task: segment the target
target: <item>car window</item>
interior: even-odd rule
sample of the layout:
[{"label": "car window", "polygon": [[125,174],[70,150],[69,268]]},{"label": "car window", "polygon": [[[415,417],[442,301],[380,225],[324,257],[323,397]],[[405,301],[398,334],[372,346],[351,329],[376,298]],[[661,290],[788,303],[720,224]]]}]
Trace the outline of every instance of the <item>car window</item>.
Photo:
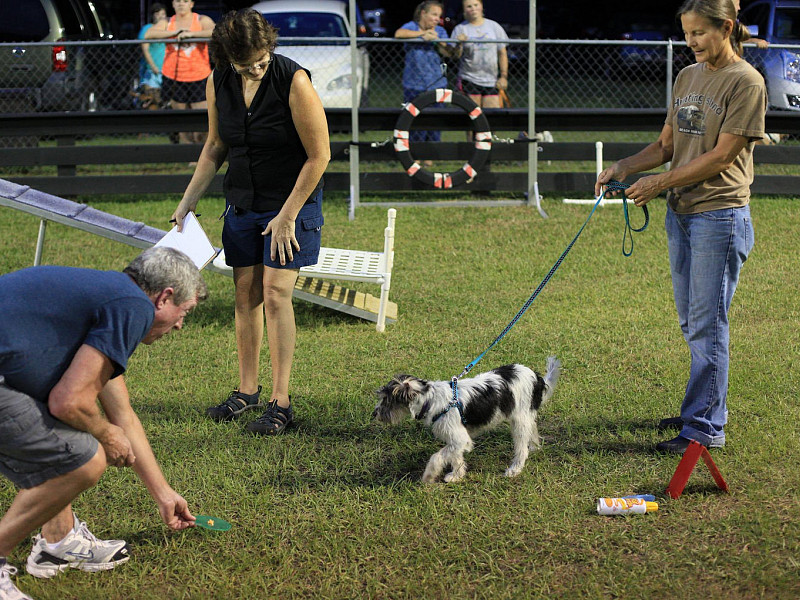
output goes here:
[{"label": "car window", "polygon": [[768,5],[760,4],[743,10],[741,13],[741,21],[746,25],[754,25],[758,27],[758,37],[768,36],[768,22],[770,9]]},{"label": "car window", "polygon": [[347,29],[344,20],[338,15],[327,13],[266,13],[264,15],[267,21],[277,28],[281,37],[348,37]]},{"label": "car window", "polygon": [[14,1],[0,1],[0,42],[23,42],[40,41],[48,36],[50,29],[46,13],[40,0],[14,0]]},{"label": "car window", "polygon": [[96,39],[102,37],[96,12],[92,3],[84,0],[51,0],[58,10],[67,37],[82,39]]},{"label": "car window", "polygon": [[776,9],[774,28],[774,36],[784,41],[795,41],[800,40],[800,9],[782,8]]}]

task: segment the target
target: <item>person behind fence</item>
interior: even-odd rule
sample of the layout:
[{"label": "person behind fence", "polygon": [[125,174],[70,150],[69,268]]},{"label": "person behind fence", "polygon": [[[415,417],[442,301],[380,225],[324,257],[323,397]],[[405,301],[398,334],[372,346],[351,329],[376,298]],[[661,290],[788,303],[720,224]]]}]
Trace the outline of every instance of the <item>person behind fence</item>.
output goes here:
[{"label": "person behind fence", "polygon": [[[162,97],[173,109],[206,109],[205,82],[211,72],[207,42],[186,41],[201,38],[210,38],[215,25],[210,17],[193,12],[194,1],[188,0],[173,0],[174,16],[151,27],[145,34],[145,39],[166,39],[175,38],[177,43],[167,43],[162,70]],[[203,132],[180,132],[181,143],[204,143],[207,134]]]},{"label": "person behind fence", "polygon": [[[457,50],[444,42],[437,41],[447,39],[447,32],[439,23],[443,13],[443,4],[437,0],[424,0],[415,9],[413,20],[406,23],[396,30],[394,37],[401,39],[420,39],[431,43],[421,43],[417,42],[405,44],[405,62],[402,79],[404,104],[410,102],[425,91],[441,88],[447,88],[447,80],[445,76],[444,57],[454,56]],[[409,140],[413,142],[431,141],[436,142],[441,140],[441,131],[429,130],[410,131]]]},{"label": "person behind fence", "polygon": [[[746,25],[742,39],[742,42],[749,42],[753,43],[760,49],[767,49],[769,46],[769,42],[761,38],[753,37]],[[738,13],[740,12],[740,0],[732,0],[738,17]]]},{"label": "person behind fence", "polygon": [[262,404],[259,380],[259,360],[265,317],[272,375],[270,400],[263,415],[246,426],[249,433],[269,435],[281,433],[295,419],[288,390],[296,339],[292,296],[299,268],[317,263],[321,239],[323,174],[331,157],[327,122],[322,103],[313,87],[309,72],[291,59],[275,53],[278,32],[258,11],[246,9],[226,14],[215,29],[209,46],[216,67],[207,84],[209,134],[192,179],[172,217],[180,224],[187,213],[193,211],[226,158],[229,164],[224,180],[226,202],[222,239],[226,263],[233,268],[235,296],[235,326],[239,366],[239,384],[221,404],[207,408],[206,415],[217,421],[229,421]]},{"label": "person behind fence", "polygon": [[[139,78],[140,82],[139,98],[141,107],[146,108],[160,107],[161,103],[162,68],[166,51],[164,43],[141,43],[141,49],[143,57],[140,62]],[[150,8],[150,23],[143,26],[138,35],[138,39],[143,40],[148,30],[155,25],[166,20],[166,9],[161,3],[153,3]]]},{"label": "person behind fence", "polygon": [[25,567],[35,577],[49,578],[72,567],[91,572],[110,569],[130,559],[125,540],[98,540],[73,512],[71,503],[82,492],[94,486],[108,466],[132,467],[155,501],[162,520],[170,529],[179,530],[195,525],[185,499],[171,488],[161,471],[140,422],[132,408],[124,376],[130,356],[140,343],[150,344],[173,330],[181,330],[186,314],[207,295],[207,287],[192,260],[177,250],[162,247],[147,249],[121,272],[54,266],[35,266],[0,276],[0,472],[18,488],[16,496],[0,521],[0,598],[26,598],[9,578],[17,572],[6,560],[13,548],[40,526]]},{"label": "person behind fence", "polygon": [[679,436],[656,445],[659,451],[682,453],[693,439],[710,448],[725,445],[729,367],[729,327],[728,314],[741,269],[755,242],[749,207],[750,184],[753,179],[753,146],[764,134],[767,99],[763,77],[741,57],[744,28],[738,23],[732,0],[685,0],[678,12],[686,41],[697,62],[681,70],[673,87],[672,103],[659,138],[636,155],[617,161],[598,175],[595,190],[598,195],[606,183],[671,162],[669,171],[640,178],[625,191],[629,199],[641,207],[665,190],[667,199],[665,220],[674,298],[680,326],[690,351],[691,366],[679,417],[664,418],[659,424],[659,430],[679,429]]},{"label": "person behind fence", "polygon": [[[488,43],[466,43],[458,44],[457,49],[461,52],[458,75],[460,82],[460,89],[466,94],[479,106],[486,108],[501,108],[499,90],[506,90],[508,83],[508,59],[506,45],[501,43]],[[507,32],[496,22],[483,16],[483,4],[481,0],[463,0],[463,9],[465,20],[456,26],[452,36],[462,42],[474,40],[508,40]]]}]

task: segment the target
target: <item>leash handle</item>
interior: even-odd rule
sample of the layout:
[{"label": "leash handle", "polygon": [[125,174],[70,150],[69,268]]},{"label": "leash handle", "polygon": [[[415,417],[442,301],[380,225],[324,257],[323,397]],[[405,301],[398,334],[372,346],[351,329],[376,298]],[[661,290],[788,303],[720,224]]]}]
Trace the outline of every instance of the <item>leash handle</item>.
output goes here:
[{"label": "leash handle", "polygon": [[[641,228],[633,228],[630,223],[630,217],[627,204],[629,203],[624,190],[629,188],[631,184],[625,184],[615,180],[610,180],[607,185],[606,193],[610,190],[618,191],[622,191],[622,201],[625,224],[622,245],[622,252],[624,256],[629,257],[633,254],[634,242],[633,233],[643,232],[649,226],[649,211],[646,205],[642,206],[645,222]],[[628,237],[630,241],[629,250],[626,250]]]}]

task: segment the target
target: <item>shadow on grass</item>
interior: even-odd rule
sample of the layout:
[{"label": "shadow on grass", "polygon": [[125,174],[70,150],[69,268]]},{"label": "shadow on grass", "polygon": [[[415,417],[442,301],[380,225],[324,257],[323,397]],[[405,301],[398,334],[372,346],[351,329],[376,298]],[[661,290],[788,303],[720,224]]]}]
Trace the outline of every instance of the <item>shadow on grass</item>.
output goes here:
[{"label": "shadow on grass", "polygon": [[[298,330],[309,329],[315,329],[320,327],[344,324],[375,327],[367,321],[323,306],[299,300],[295,300],[294,304],[295,320]],[[233,287],[231,286],[230,295],[212,294],[191,312],[190,321],[200,327],[209,326],[227,326],[234,327],[234,304]]]},{"label": "shadow on grass", "polygon": [[[279,437],[250,435],[245,428],[247,423],[258,417],[259,411],[253,411],[232,423],[211,423],[202,413],[180,414],[149,406],[144,410],[150,422],[167,423],[183,422],[178,438],[172,441],[180,447],[234,448],[231,458],[260,456],[256,465],[242,473],[248,492],[257,495],[272,490],[288,493],[328,490],[340,487],[376,489],[418,485],[428,459],[444,445],[423,426],[410,420],[394,425],[352,418],[336,422],[301,413],[292,427]],[[532,452],[529,461],[551,463],[556,471],[561,464],[616,455],[630,459],[645,456],[659,457],[678,464],[679,456],[659,454],[649,433],[654,431],[658,422],[647,420],[582,419],[568,422],[552,416],[542,420],[540,430],[544,441],[542,451]],[[501,427],[475,438],[475,449],[466,456],[469,469],[480,473],[501,472],[505,469],[513,451],[513,440],[508,427]]]},{"label": "shadow on grass", "polygon": [[294,304],[295,320],[298,330],[307,329],[313,329],[324,326],[346,324],[362,326],[371,325],[374,329],[374,323],[370,324],[370,322],[323,306],[304,301],[295,300]]},{"label": "shadow on grass", "polygon": [[[558,417],[550,416],[540,424],[540,431],[544,439],[555,452],[563,454],[580,455],[588,453],[649,454],[658,454],[655,450],[655,444],[651,441],[641,439],[644,434],[656,431],[658,420],[613,420],[606,418],[582,419],[568,422]],[[669,432],[661,432],[668,437],[673,437]]]}]

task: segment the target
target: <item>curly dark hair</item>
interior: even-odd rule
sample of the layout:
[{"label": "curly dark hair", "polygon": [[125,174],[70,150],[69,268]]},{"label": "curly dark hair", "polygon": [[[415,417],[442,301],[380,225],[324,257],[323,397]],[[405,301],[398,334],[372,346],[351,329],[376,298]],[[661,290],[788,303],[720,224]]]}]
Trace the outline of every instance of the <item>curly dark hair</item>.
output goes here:
[{"label": "curly dark hair", "polygon": [[228,12],[215,26],[209,44],[209,52],[215,65],[225,65],[229,63],[246,63],[257,51],[268,51],[272,53],[277,46],[278,33],[276,28],[267,22],[262,14],[252,9],[244,9]]}]

